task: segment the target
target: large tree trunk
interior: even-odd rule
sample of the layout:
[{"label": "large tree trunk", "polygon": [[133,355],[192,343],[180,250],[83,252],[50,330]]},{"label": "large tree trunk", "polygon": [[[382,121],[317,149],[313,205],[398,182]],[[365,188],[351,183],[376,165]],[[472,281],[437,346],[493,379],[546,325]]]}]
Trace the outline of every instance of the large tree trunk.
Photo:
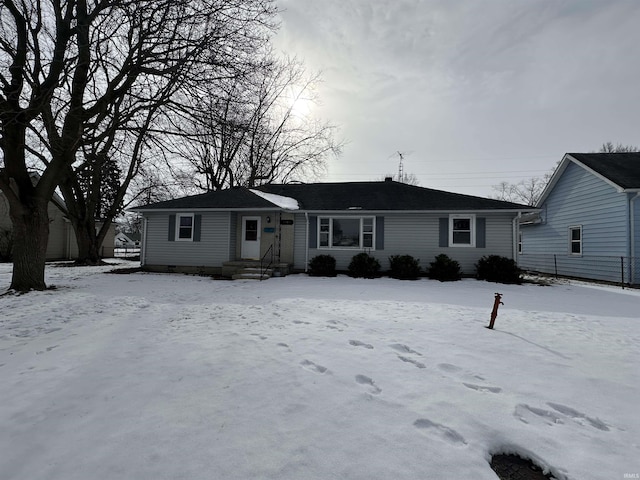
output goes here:
[{"label": "large tree trunk", "polygon": [[16,208],[11,207],[11,215],[13,226],[14,243],[13,248],[13,271],[10,289],[22,292],[33,290],[46,290],[45,275],[45,266],[49,229],[49,220],[47,208],[48,201],[35,199],[31,206],[23,205]]},{"label": "large tree trunk", "polygon": [[19,121],[10,122],[3,118],[2,154],[4,154],[5,167],[2,173],[3,192],[9,204],[9,212],[13,229],[13,271],[10,289],[25,292],[32,290],[46,290],[44,275],[49,230],[48,199],[52,196],[47,189],[34,186],[32,178],[26,167],[25,158],[25,138],[26,124]]},{"label": "large tree trunk", "polygon": [[76,260],[76,264],[83,265],[99,265],[101,262],[100,249],[101,243],[97,237],[95,228],[95,224],[92,220],[90,223],[82,221],[78,222],[72,221],[77,242],[78,250],[78,256]]}]

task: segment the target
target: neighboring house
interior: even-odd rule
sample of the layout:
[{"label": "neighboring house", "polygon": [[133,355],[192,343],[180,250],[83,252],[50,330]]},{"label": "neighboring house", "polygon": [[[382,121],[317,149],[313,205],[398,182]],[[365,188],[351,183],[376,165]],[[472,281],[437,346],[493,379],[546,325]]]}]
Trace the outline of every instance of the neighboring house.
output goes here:
[{"label": "neighboring house", "polygon": [[[78,253],[77,243],[72,225],[66,216],[66,208],[63,199],[55,192],[48,206],[49,223],[49,235],[46,256],[46,260],[64,260],[76,258]],[[5,244],[12,229],[12,223],[9,214],[9,203],[4,195],[0,190],[0,255],[5,255],[4,248],[10,248],[10,244]],[[103,257],[113,257],[114,251],[114,243],[115,229],[112,225],[105,239],[101,251]],[[37,174],[33,174],[34,182],[39,178]],[[97,222],[96,227],[100,228],[100,223]]]},{"label": "neighboring house", "polygon": [[175,270],[214,273],[222,273],[224,264],[243,259],[256,260],[272,254],[276,263],[284,263],[293,271],[306,271],[310,259],[319,254],[330,254],[336,258],[338,270],[346,270],[353,256],[364,250],[379,259],[383,270],[389,270],[389,256],[408,254],[420,259],[423,267],[427,267],[437,254],[445,253],[459,262],[465,274],[474,274],[476,261],[484,255],[493,254],[515,258],[517,217],[533,208],[518,204],[412,186],[388,180],[379,182],[266,185],[254,189],[234,188],[147,205],[133,209],[144,217],[141,262],[146,269],[157,271]]},{"label": "neighboring house", "polygon": [[539,215],[526,218],[521,224],[520,230],[518,264],[523,268],[536,271],[581,278],[636,284],[640,283],[640,199],[640,153],[568,153],[563,158],[538,202]]},{"label": "neighboring house", "polygon": [[139,248],[141,241],[141,234],[136,232],[121,232],[116,234],[115,239],[115,248]]}]

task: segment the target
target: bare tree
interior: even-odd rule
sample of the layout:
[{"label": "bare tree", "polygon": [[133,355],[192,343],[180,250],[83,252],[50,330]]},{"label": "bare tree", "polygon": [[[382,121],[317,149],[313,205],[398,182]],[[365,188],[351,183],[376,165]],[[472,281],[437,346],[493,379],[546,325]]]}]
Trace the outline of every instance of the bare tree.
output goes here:
[{"label": "bare tree", "polygon": [[550,172],[541,177],[533,177],[516,183],[502,182],[496,185],[491,188],[496,192],[492,197],[499,200],[507,201],[531,206],[535,205],[542,194],[551,176]]},{"label": "bare tree", "polygon": [[[533,206],[537,203],[545,188],[554,172],[552,171],[541,176],[529,178],[516,183],[512,183],[504,181],[497,185],[491,187],[496,193],[491,197],[501,200],[515,202]],[[640,151],[640,148],[630,145],[624,145],[620,143],[614,145],[612,142],[603,143],[598,153],[611,153],[634,152]]]},{"label": "bare tree", "polygon": [[[100,159],[111,158],[102,148],[122,124],[143,122],[155,105],[178,85],[197,78],[199,71],[195,66],[202,62],[220,66],[234,58],[242,59],[242,50],[235,51],[233,40],[240,37],[249,42],[260,39],[263,34],[233,20],[238,18],[265,26],[275,11],[271,0],[101,0],[89,3],[84,0],[51,0],[47,2],[20,2],[4,0],[0,6],[0,124],[2,128],[0,147],[3,155],[0,174],[0,188],[8,199],[14,234],[14,265],[11,289],[23,291],[46,288],[44,270],[48,231],[47,205],[59,183],[66,198],[76,233],[80,224],[88,225],[87,216],[68,202],[72,198],[79,199],[81,190],[75,168],[96,173],[102,168],[89,166]],[[40,180],[34,185],[29,172],[28,153],[42,164]],[[27,143],[27,129],[39,132],[38,122],[44,126],[42,134],[36,136],[47,148]],[[85,150],[89,155],[78,160],[78,153],[83,146],[97,148]],[[87,131],[94,132],[88,142]],[[136,109],[136,102],[145,106]]]},{"label": "bare tree", "polygon": [[640,152],[640,148],[636,146],[630,145],[623,145],[622,143],[618,143],[614,145],[612,142],[608,141],[608,142],[603,143],[598,153],[621,153],[636,152]]},{"label": "bare tree", "polygon": [[173,153],[181,157],[196,174],[192,179],[201,190],[214,190],[241,185],[249,187],[276,181],[286,182],[315,176],[324,169],[324,162],[328,156],[339,154],[343,143],[335,140],[337,128],[329,123],[320,121],[303,111],[302,105],[315,102],[312,89],[319,80],[318,75],[308,75],[302,62],[294,58],[277,59],[268,53],[249,76],[231,79],[208,90],[192,110],[193,114],[174,145]]}]

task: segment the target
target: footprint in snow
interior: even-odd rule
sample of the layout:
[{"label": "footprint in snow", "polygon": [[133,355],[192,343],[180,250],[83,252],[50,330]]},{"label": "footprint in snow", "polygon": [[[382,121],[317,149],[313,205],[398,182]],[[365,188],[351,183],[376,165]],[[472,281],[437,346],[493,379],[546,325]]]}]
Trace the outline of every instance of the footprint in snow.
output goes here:
[{"label": "footprint in snow", "polygon": [[371,349],[375,348],[371,345],[357,340],[351,340],[350,339],[349,344],[353,346],[362,347],[367,349]]},{"label": "footprint in snow", "polygon": [[300,364],[307,370],[311,371],[315,373],[323,374],[329,370],[325,367],[317,364],[311,361],[307,360],[303,360]]},{"label": "footprint in snow", "polygon": [[467,444],[467,443],[463,436],[456,431],[446,426],[431,421],[427,419],[417,419],[413,425],[420,430],[425,431],[429,433],[434,434],[443,440],[454,445],[462,446]]},{"label": "footprint in snow", "polygon": [[356,375],[355,379],[358,384],[369,387],[369,393],[376,395],[382,391],[375,383],[370,377],[363,375]]},{"label": "footprint in snow", "polygon": [[554,410],[548,410],[534,407],[524,404],[517,405],[514,412],[514,416],[524,423],[528,424],[535,423],[539,424],[542,423],[550,425],[564,424],[567,420],[571,420],[580,425],[584,425],[584,420],[592,427],[602,431],[609,431],[608,426],[598,418],[593,418],[589,417],[585,414],[574,409],[560,404],[550,403],[546,403]]},{"label": "footprint in snow", "polygon": [[468,388],[471,389],[482,392],[501,393],[502,389],[498,387],[495,387],[480,385],[465,383],[463,381],[463,385]]},{"label": "footprint in snow", "polygon": [[406,354],[416,354],[414,355],[422,356],[422,354],[412,349],[406,345],[402,344],[391,344],[390,347],[398,352]]},{"label": "footprint in snow", "polygon": [[403,356],[398,354],[398,358],[404,362],[413,364],[414,365],[418,368],[422,368],[420,369],[426,368],[425,364],[422,363],[412,358]]},{"label": "footprint in snow", "polygon": [[548,402],[547,405],[558,412],[569,417],[573,419],[579,423],[581,423],[581,420],[585,420],[593,427],[600,430],[605,431],[610,431],[606,424],[597,418],[592,418],[583,413],[576,410],[570,407],[559,404]]}]

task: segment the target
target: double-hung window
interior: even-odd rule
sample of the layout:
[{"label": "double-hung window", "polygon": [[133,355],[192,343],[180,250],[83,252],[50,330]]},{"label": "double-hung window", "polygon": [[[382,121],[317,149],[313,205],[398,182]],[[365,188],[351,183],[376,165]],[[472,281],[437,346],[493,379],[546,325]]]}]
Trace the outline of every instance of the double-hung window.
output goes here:
[{"label": "double-hung window", "polygon": [[449,218],[449,246],[452,247],[475,247],[475,215],[451,215]]},{"label": "double-hung window", "polygon": [[349,249],[374,248],[375,242],[375,221],[374,217],[318,217],[318,246],[321,248],[342,248]]},{"label": "double-hung window", "polygon": [[176,217],[176,237],[175,237],[177,241],[193,241],[194,225],[194,214],[178,214]]},{"label": "double-hung window", "polygon": [[569,229],[569,254],[578,256],[582,255],[582,226],[570,226]]}]

